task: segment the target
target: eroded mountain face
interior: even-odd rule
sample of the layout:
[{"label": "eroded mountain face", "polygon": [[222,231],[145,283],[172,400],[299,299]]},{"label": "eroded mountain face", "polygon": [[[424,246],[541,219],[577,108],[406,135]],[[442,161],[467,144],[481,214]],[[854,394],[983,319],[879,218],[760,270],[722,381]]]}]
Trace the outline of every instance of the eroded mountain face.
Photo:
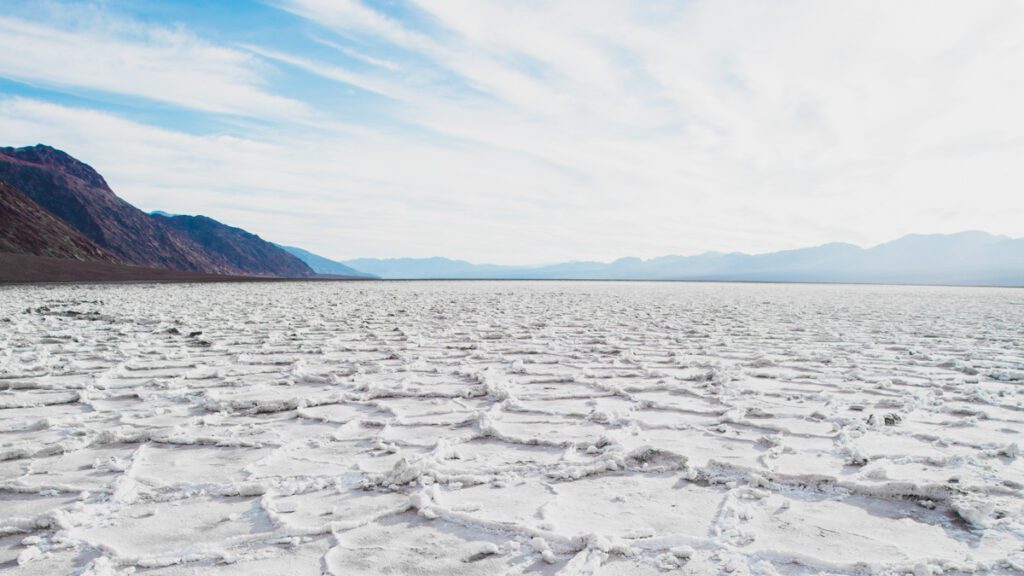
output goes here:
[{"label": "eroded mountain face", "polygon": [[20,191],[0,180],[0,252],[16,254],[68,259],[80,261],[120,262],[120,260],[104,250],[91,240],[50,212],[37,204]]}]

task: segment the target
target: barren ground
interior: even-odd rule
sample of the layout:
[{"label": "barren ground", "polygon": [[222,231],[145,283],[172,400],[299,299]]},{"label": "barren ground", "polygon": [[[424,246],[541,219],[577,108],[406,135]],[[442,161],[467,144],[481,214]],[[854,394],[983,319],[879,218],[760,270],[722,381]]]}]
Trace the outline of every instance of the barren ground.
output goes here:
[{"label": "barren ground", "polygon": [[0,292],[0,571],[15,574],[504,574],[901,574],[1018,573],[1024,569],[1024,438],[1024,290],[915,287],[564,282],[366,282],[1,287]]}]

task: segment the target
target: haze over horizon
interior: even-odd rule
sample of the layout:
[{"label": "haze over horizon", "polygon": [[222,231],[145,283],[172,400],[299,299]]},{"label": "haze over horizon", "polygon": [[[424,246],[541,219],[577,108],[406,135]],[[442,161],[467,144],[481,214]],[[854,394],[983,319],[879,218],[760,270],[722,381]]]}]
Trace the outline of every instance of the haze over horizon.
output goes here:
[{"label": "haze over horizon", "polygon": [[563,264],[582,263],[594,263],[609,264],[626,260],[639,260],[644,262],[661,259],[667,257],[679,257],[688,258],[707,255],[728,255],[761,256],[776,254],[783,252],[794,252],[833,245],[843,245],[865,250],[876,248],[909,238],[918,237],[927,237],[944,238],[975,234],[987,235],[1008,240],[1024,240],[1006,235],[994,235],[982,230],[965,230],[948,234],[936,233],[909,233],[897,238],[871,245],[860,245],[844,242],[828,242],[807,246],[802,246],[769,251],[757,252],[734,251],[727,252],[711,248],[690,253],[668,253],[646,258],[629,255],[623,255],[616,258],[604,260],[586,260],[574,259],[559,261],[548,261],[530,262],[512,265],[501,262],[477,261],[459,258],[450,258],[440,254],[418,257],[411,257],[399,256],[395,257],[361,258],[343,259],[349,262],[360,260],[378,260],[382,261],[397,260],[421,260],[440,259],[467,262],[474,265],[492,265],[531,268]]},{"label": "haze over horizon", "polygon": [[758,3],[592,2],[506,6],[496,2],[378,2],[299,0],[198,4],[111,0],[93,3],[52,1],[4,6],[0,14],[0,130],[4,145],[50,144],[94,165],[124,199],[146,210],[202,214],[334,259],[441,256],[481,263],[528,265],[721,251],[757,254],[841,241],[868,248],[913,233],[948,233],[976,229],[1017,238],[1024,236],[1024,166],[1019,160],[1024,147],[1024,78],[1006,71],[1024,68],[1024,4],[1013,2]]}]

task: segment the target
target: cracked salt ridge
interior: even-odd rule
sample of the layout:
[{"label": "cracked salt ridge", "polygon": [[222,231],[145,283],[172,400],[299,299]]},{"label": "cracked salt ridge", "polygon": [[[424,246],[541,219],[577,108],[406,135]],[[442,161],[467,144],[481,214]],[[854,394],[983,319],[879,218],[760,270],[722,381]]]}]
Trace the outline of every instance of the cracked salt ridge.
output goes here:
[{"label": "cracked salt ridge", "polygon": [[1024,569],[1024,466],[1019,456],[1024,416],[1024,309],[1019,291],[939,288],[559,283],[412,283],[371,285],[69,286],[0,288],[0,571],[22,574],[124,574],[434,573],[693,574],[897,574],[1018,573]]}]

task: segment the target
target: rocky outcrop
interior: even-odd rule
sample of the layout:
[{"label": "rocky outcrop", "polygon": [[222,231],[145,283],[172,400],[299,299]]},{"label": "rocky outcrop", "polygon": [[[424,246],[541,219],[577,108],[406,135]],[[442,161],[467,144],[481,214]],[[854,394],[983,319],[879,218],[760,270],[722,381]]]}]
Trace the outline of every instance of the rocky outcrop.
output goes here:
[{"label": "rocky outcrop", "polygon": [[40,256],[65,259],[117,263],[118,259],[101,248],[62,220],[38,205],[19,190],[0,180],[0,252],[32,256]]}]

